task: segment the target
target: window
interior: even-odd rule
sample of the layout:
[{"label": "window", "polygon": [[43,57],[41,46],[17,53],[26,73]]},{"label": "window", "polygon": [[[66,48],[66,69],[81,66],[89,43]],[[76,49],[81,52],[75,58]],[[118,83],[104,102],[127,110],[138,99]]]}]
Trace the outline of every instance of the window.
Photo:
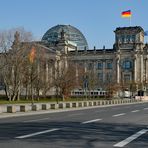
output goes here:
[{"label": "window", "polygon": [[125,38],[123,34],[121,37],[121,42],[124,43],[125,42]]},{"label": "window", "polygon": [[112,69],[112,61],[111,63],[110,61],[106,63],[106,68],[108,69]]},{"label": "window", "polygon": [[93,63],[89,63],[88,65],[88,69],[91,70],[93,69]]},{"label": "window", "polygon": [[132,35],[132,42],[135,42],[135,35]]},{"label": "window", "polygon": [[103,68],[103,66],[102,62],[99,62],[98,65],[99,66],[96,68],[101,69]]},{"label": "window", "polygon": [[109,83],[112,79],[112,73],[107,73],[106,75],[106,79]]},{"label": "window", "polygon": [[129,44],[130,40],[130,35],[127,35],[126,39],[126,43],[127,41]]},{"label": "window", "polygon": [[98,80],[101,81],[103,80],[103,73],[98,73]]},{"label": "window", "polygon": [[132,68],[132,62],[128,60],[129,61],[124,61],[123,63],[123,67],[124,69],[128,69]]},{"label": "window", "polygon": [[124,81],[125,83],[129,83],[131,79],[129,78],[131,78],[130,75],[131,74],[124,74]]}]

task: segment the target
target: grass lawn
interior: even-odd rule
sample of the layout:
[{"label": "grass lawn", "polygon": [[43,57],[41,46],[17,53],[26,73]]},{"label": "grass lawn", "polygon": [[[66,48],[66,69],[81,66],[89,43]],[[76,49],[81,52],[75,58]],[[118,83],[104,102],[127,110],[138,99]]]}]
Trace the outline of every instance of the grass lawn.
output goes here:
[{"label": "grass lawn", "polygon": [[[7,99],[5,99],[2,97],[0,97],[0,104],[21,104],[28,103],[32,103],[32,101],[31,99],[25,100],[26,99],[21,99],[18,101],[7,101]],[[50,98],[48,98],[44,99],[42,98],[39,100],[34,99],[33,103],[34,102],[35,103],[42,103],[53,102],[62,101],[62,100],[60,97],[59,99],[53,98],[48,99]],[[88,99],[84,98],[70,98],[63,100],[67,102],[68,101],[79,101],[94,100],[106,100],[103,98],[93,98],[95,99],[91,98],[86,98]]]}]

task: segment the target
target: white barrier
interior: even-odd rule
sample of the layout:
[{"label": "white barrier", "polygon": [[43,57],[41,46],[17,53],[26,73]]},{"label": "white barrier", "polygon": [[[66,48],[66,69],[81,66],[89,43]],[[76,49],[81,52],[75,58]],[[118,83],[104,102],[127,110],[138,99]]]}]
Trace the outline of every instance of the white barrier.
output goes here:
[{"label": "white barrier", "polygon": [[[11,105],[5,106],[7,105],[1,106],[0,107],[0,113],[4,112],[4,110],[6,110],[5,112],[10,113],[14,113],[19,111],[21,112],[32,111],[30,110],[34,111],[43,110],[58,109],[71,108],[86,107],[101,106],[106,105],[123,104],[138,102],[140,102],[143,100],[139,99],[124,99],[126,100],[122,99],[124,100],[103,100],[85,101],[69,102],[60,102],[59,104],[55,103],[48,103],[40,104],[42,103],[37,104],[37,103],[31,106],[30,104],[20,105],[16,104],[18,105]],[[6,109],[3,108],[6,106]]]}]

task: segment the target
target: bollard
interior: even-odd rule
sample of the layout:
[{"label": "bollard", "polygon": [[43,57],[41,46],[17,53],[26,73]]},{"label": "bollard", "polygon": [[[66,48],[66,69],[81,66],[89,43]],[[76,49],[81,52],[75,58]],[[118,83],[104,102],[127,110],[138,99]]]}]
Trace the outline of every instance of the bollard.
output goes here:
[{"label": "bollard", "polygon": [[78,102],[73,102],[72,105],[72,107],[76,108],[78,106],[77,103]]},{"label": "bollard", "polygon": [[50,104],[50,108],[53,109],[58,109],[59,105],[57,104]]},{"label": "bollard", "polygon": [[49,104],[42,104],[42,110],[46,110],[50,109],[50,108]]},{"label": "bollard", "polygon": [[66,108],[71,108],[72,106],[72,104],[68,102],[67,104],[66,102]]},{"label": "bollard", "polygon": [[82,102],[78,102],[78,107],[83,107],[83,103]]},{"label": "bollard", "polygon": [[93,104],[94,103],[89,101],[89,106],[92,106]]},{"label": "bollard", "polygon": [[16,111],[16,106],[7,106],[7,113],[15,113]]},{"label": "bollard", "polygon": [[64,103],[59,103],[59,108],[61,109],[62,108],[66,108],[66,104]]},{"label": "bollard", "polygon": [[86,107],[88,106],[88,102],[83,102],[83,106]]},{"label": "bollard", "polygon": [[24,112],[28,111],[28,109],[26,105],[21,105],[20,108],[20,112]]},{"label": "bollard", "polygon": [[33,105],[32,106],[32,111],[38,111],[40,109],[39,106],[40,105],[35,104]]}]

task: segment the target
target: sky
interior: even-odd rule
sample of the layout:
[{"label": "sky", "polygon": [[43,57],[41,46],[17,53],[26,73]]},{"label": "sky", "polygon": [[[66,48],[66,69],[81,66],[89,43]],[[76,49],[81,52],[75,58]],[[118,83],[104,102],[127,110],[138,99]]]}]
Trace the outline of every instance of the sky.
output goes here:
[{"label": "sky", "polygon": [[114,43],[114,30],[118,27],[125,27],[130,26],[129,19],[121,17],[121,11],[132,10],[131,26],[141,26],[144,30],[148,30],[148,0],[0,0],[0,30],[5,30],[18,27],[24,27],[26,31],[31,31],[36,39],[41,39],[45,32],[52,27],[58,24],[62,24],[71,25],[79,29],[83,33],[87,40],[90,49],[96,46],[96,48],[101,48],[105,45],[106,48],[112,48]]}]

